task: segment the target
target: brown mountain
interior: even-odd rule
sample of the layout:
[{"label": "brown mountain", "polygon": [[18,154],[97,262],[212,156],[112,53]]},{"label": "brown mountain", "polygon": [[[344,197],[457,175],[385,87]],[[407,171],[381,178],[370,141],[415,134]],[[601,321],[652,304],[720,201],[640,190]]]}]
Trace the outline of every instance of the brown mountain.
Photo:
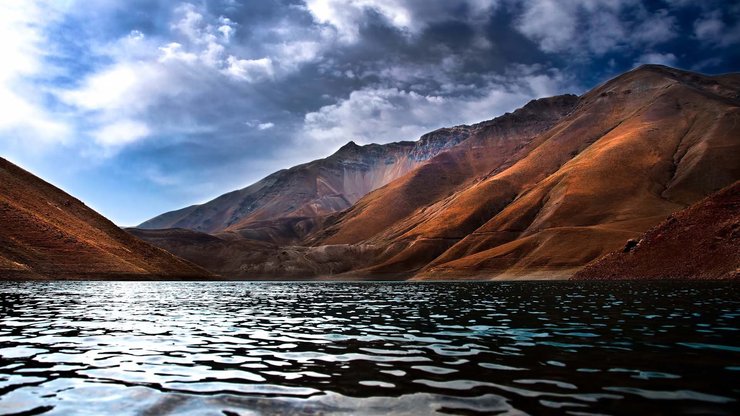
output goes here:
[{"label": "brown mountain", "polygon": [[[247,228],[236,230],[232,227],[210,235],[180,228],[154,230],[144,229],[128,229],[136,236],[222,275],[243,278],[305,278],[335,275],[370,265],[385,252],[386,248],[381,245],[361,243],[362,237],[393,222],[475,180],[477,176],[489,171],[523,148],[524,144],[549,128],[572,109],[577,101],[577,96],[567,95],[533,101],[513,113],[471,126],[440,129],[425,135],[413,147],[417,149],[430,149],[430,143],[446,143],[445,147],[437,145],[422,155],[428,161],[387,185],[392,192],[375,193],[381,198],[364,198],[362,203],[371,206],[373,225],[364,224],[350,246],[335,233],[344,223],[364,219],[361,215],[356,218],[338,214],[310,217],[285,217],[272,220],[252,221]],[[274,174],[268,178],[287,172],[301,175],[308,166],[325,165],[332,159],[346,158],[345,150],[349,148],[367,155],[367,151],[388,146],[372,145],[359,147],[351,143],[330,157]],[[314,247],[309,244],[296,244],[300,233],[315,241],[330,234],[333,241],[323,242]],[[172,212],[156,218],[175,217]],[[277,193],[284,200],[291,196]]]},{"label": "brown mountain", "polygon": [[579,99],[572,94],[543,99],[534,100],[512,113],[475,125],[468,139],[433,158],[419,168],[363,199],[330,225],[310,239],[313,244],[355,244],[370,238],[436,202],[472,185],[495,169],[502,169],[527,152],[527,145],[538,135],[550,128],[573,109]]},{"label": "brown mountain", "polygon": [[590,264],[574,275],[573,279],[584,280],[625,279],[740,279],[740,180],[682,211],[673,214],[638,239],[628,241],[624,248],[613,252]]},{"label": "brown mountain", "polygon": [[418,142],[399,142],[382,145],[374,144],[363,146],[350,142],[328,157],[276,172],[246,188],[225,194],[209,202],[166,213],[142,223],[138,228],[151,229],[181,228],[210,233],[229,231],[237,232],[246,238],[279,243],[284,243],[298,240],[322,225],[322,216],[347,209],[369,192],[386,184],[414,169],[430,158],[467,138],[475,128],[467,125],[437,130],[425,135]]},{"label": "brown mountain", "polygon": [[[623,246],[626,240],[637,237],[669,215],[740,179],[740,75],[707,76],[650,64],[624,74],[579,97],[565,96],[533,101],[522,109],[468,129],[468,138],[438,153],[406,174],[373,191],[342,212],[320,218],[299,244],[288,247],[271,246],[257,250],[260,254],[240,264],[234,272],[243,277],[266,277],[285,273],[294,276],[329,276],[341,278],[414,278],[418,279],[505,278],[566,278],[592,260]],[[277,253],[283,256],[289,271],[276,266]],[[166,237],[157,243],[164,247],[174,246]]]},{"label": "brown mountain", "polygon": [[73,197],[4,159],[0,158],[0,279],[192,279],[213,277],[210,273],[195,265],[133,237]]}]

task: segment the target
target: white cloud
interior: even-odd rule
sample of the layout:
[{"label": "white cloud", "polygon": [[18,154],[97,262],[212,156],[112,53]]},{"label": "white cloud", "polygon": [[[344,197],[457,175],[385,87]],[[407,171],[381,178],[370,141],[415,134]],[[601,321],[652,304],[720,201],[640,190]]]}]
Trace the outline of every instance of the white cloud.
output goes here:
[{"label": "white cloud", "polygon": [[526,8],[523,14],[519,19],[518,28],[522,33],[538,42],[541,49],[547,52],[554,52],[567,48],[576,36],[576,15],[563,6],[562,2],[558,2],[551,0],[540,0]]},{"label": "white cloud", "polygon": [[363,142],[376,141],[382,142],[412,138],[416,137],[428,128],[432,121],[441,122],[445,119],[445,101],[442,97],[420,95],[412,91],[405,91],[394,88],[374,89],[368,88],[352,92],[348,98],[332,105],[322,107],[319,111],[310,113],[305,116],[305,125],[308,136],[314,139],[342,142],[352,139]]},{"label": "white cloud", "polygon": [[302,64],[315,61],[319,56],[325,46],[316,41],[293,41],[289,42],[285,42],[276,47],[278,59],[281,66],[289,70],[293,69],[294,70],[299,68]]},{"label": "white cloud", "polygon": [[128,38],[132,40],[137,41],[141,40],[145,38],[145,36],[141,31],[137,30],[133,30],[129,33]]},{"label": "white cloud", "polygon": [[[164,62],[171,60],[177,60],[182,61],[188,63],[193,63],[197,61],[198,57],[196,54],[184,51],[182,45],[176,42],[171,42],[166,45],[159,47],[161,54],[159,61]],[[205,55],[210,57],[210,54]]]},{"label": "white cloud", "polygon": [[270,122],[266,122],[268,123],[264,123],[258,124],[257,128],[260,130],[265,130],[273,128],[275,126],[274,123]]},{"label": "white cloud", "polygon": [[578,55],[601,55],[625,46],[638,47],[657,45],[678,36],[675,19],[663,10],[651,13],[637,0],[573,0],[567,1],[543,0],[521,1],[524,12],[516,19],[515,27],[523,34],[538,44],[541,50],[552,53],[561,52],[568,52]]},{"label": "white cloud", "polygon": [[480,122],[521,106],[533,98],[555,95],[568,90],[568,82],[558,73],[534,73],[535,68],[520,67],[513,71],[524,75],[514,76],[492,77],[489,85],[474,92],[463,95],[423,95],[415,92],[393,88],[367,88],[352,92],[349,97],[305,116],[304,125],[305,136],[314,140],[332,143],[342,143],[352,139],[361,142],[384,142],[416,139],[422,134],[440,127]]},{"label": "white cloud", "polygon": [[410,23],[409,11],[397,2],[390,0],[359,0],[352,2],[341,0],[306,0],[306,6],[310,12],[319,23],[329,24],[336,28],[340,40],[347,42],[353,42],[357,40],[359,32],[359,24],[366,10],[371,9],[382,15],[395,25],[402,28],[407,28]]},{"label": "white cloud", "polygon": [[[142,32],[135,30],[114,42],[99,46],[95,49],[112,61],[110,65],[97,69],[85,77],[74,87],[54,90],[57,99],[69,106],[78,117],[85,117],[79,129],[90,137],[89,141],[102,148],[102,152],[88,151],[87,155],[107,157],[129,145],[153,134],[175,136],[184,132],[191,133],[213,130],[213,126],[199,125],[188,112],[178,111],[176,106],[199,101],[197,97],[211,92],[215,85],[259,82],[274,78],[276,69],[271,58],[243,59],[227,48],[237,25],[228,18],[208,16],[192,5],[186,4],[176,8],[175,19],[171,26],[172,36],[146,37]],[[169,117],[151,120],[150,113],[154,110],[166,113]]]},{"label": "white cloud", "polygon": [[384,18],[388,23],[401,30],[412,34],[417,33],[430,22],[448,19],[450,10],[468,6],[470,12],[468,17],[472,19],[484,19],[499,1],[493,0],[473,0],[449,2],[430,2],[426,0],[306,0],[307,9],[318,23],[330,25],[336,29],[338,38],[341,42],[350,43],[357,41],[360,27],[363,22],[367,12],[373,12]]},{"label": "white cloud", "polygon": [[206,28],[204,22],[204,16],[196,10],[196,6],[189,3],[184,3],[176,9],[176,13],[182,16],[180,19],[171,25],[174,30],[178,31],[187,37],[192,42],[198,44],[207,42],[210,34],[205,32]]},{"label": "white cloud", "polygon": [[138,86],[142,79],[142,67],[135,68],[133,64],[118,64],[92,75],[85,80],[79,88],[60,92],[60,99],[83,110],[117,110],[129,105],[133,97],[132,90]]},{"label": "white cloud", "polygon": [[[694,34],[696,38],[710,45],[723,47],[740,43],[740,21],[733,26],[726,25],[722,18],[722,12],[718,11],[713,11],[704,14],[698,18],[694,24]],[[738,7],[736,12],[740,12],[740,7]]]},{"label": "white cloud", "polygon": [[694,25],[694,32],[696,37],[701,40],[714,40],[720,38],[725,28],[724,24],[720,17],[719,13],[713,13],[708,15],[703,16],[696,21]]},{"label": "white cloud", "polygon": [[96,142],[106,148],[114,148],[130,144],[139,141],[152,133],[147,124],[132,120],[120,120],[110,124],[106,125],[94,132],[93,136]]},{"label": "white cloud", "polygon": [[252,59],[239,59],[234,56],[229,56],[227,59],[227,66],[224,71],[227,74],[235,78],[253,82],[272,77],[274,73],[272,61],[270,58]]},{"label": "white cloud", "polygon": [[2,60],[0,67],[0,132],[6,132],[13,136],[19,132],[23,132],[24,142],[40,141],[44,143],[62,143],[69,139],[70,128],[66,123],[44,109],[44,92],[36,87],[32,79],[54,71],[43,63],[47,53],[45,41],[42,31],[44,24],[56,18],[56,11],[41,2],[24,0],[5,0],[0,7],[0,56]]},{"label": "white cloud", "polygon": [[649,45],[655,45],[672,39],[677,36],[677,24],[675,18],[669,15],[666,10],[660,10],[650,15],[632,29],[631,34],[635,41]]}]

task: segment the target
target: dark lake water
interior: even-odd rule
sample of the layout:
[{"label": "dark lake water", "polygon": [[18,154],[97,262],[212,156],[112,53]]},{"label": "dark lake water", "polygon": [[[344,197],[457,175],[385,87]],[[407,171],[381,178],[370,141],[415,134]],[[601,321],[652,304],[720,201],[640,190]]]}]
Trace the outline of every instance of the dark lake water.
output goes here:
[{"label": "dark lake water", "polygon": [[0,414],[98,415],[105,414],[148,415],[357,414],[666,414],[740,414],[740,292],[736,283],[587,283],[563,282],[461,283],[394,283],[72,282],[38,283],[0,282]]}]

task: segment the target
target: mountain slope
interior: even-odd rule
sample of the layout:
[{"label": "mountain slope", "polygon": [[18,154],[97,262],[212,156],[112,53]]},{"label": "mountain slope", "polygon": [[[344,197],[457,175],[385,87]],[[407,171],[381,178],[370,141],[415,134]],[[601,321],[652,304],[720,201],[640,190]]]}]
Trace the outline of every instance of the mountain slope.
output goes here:
[{"label": "mountain slope", "polygon": [[30,278],[35,279],[73,279],[81,278],[104,279],[141,279],[162,278],[187,279],[212,277],[210,273],[161,249],[152,246],[133,237],[71,196],[0,157],[0,279]]},{"label": "mountain slope", "polygon": [[733,184],[679,212],[675,213],[638,239],[628,241],[623,249],[613,252],[591,263],[572,277],[577,280],[632,279],[663,279],[667,278],[690,279],[721,279],[740,278],[740,181]]},{"label": "mountain slope", "polygon": [[[567,278],[592,260],[623,246],[626,240],[637,237],[669,215],[740,179],[740,74],[707,76],[656,65],[646,65],[612,79],[579,97],[563,96],[533,101],[521,109],[488,122],[466,127],[467,138],[439,153],[397,179],[368,193],[343,212],[311,218],[310,224],[301,225],[305,232],[286,245],[302,245],[294,251],[286,250],[293,265],[289,275],[342,278],[425,279]],[[273,249],[260,250],[261,254],[239,265],[238,271],[242,277],[264,277],[287,272],[269,265]],[[276,216],[268,225],[287,220]]]},{"label": "mountain slope", "polygon": [[369,192],[380,187],[405,174],[440,152],[466,139],[470,135],[468,126],[459,126],[454,128],[440,129],[426,135],[416,142],[399,142],[382,145],[374,144],[359,146],[353,142],[348,143],[331,156],[274,173],[246,188],[225,194],[205,204],[163,214],[141,224],[138,228],[149,229],[182,228],[211,233],[230,231],[240,232],[247,238],[277,242],[293,241],[302,237],[319,226],[313,219],[346,209]]},{"label": "mountain slope", "polygon": [[311,238],[312,244],[353,244],[370,238],[403,219],[467,186],[493,170],[498,169],[523,155],[522,151],[533,138],[551,127],[574,108],[578,98],[573,95],[562,95],[533,101],[512,113],[472,126],[467,140],[434,157],[415,170],[364,198],[329,226]]},{"label": "mountain slope", "polygon": [[[658,66],[645,66],[620,76],[584,95],[575,111],[537,140],[537,146],[524,158],[508,169],[462,192],[402,237],[415,239],[465,236],[416,274],[418,278],[446,278],[464,276],[517,278],[567,276],[591,260],[622,245],[627,238],[635,237],[671,213],[740,178],[740,139],[738,135],[739,107],[737,78],[706,77]],[[475,214],[461,215],[461,207]],[[472,224],[464,222],[473,216]]]}]

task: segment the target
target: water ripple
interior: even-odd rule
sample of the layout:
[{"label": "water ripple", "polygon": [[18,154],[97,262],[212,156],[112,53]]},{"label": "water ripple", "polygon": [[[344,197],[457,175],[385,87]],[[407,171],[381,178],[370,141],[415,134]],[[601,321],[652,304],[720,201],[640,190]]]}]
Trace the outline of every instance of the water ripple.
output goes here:
[{"label": "water ripple", "polygon": [[740,296],[735,283],[634,283],[364,283],[84,282],[28,283],[2,282],[0,286],[0,414],[119,414],[186,415],[305,414],[595,414],[737,414],[740,386]]}]

